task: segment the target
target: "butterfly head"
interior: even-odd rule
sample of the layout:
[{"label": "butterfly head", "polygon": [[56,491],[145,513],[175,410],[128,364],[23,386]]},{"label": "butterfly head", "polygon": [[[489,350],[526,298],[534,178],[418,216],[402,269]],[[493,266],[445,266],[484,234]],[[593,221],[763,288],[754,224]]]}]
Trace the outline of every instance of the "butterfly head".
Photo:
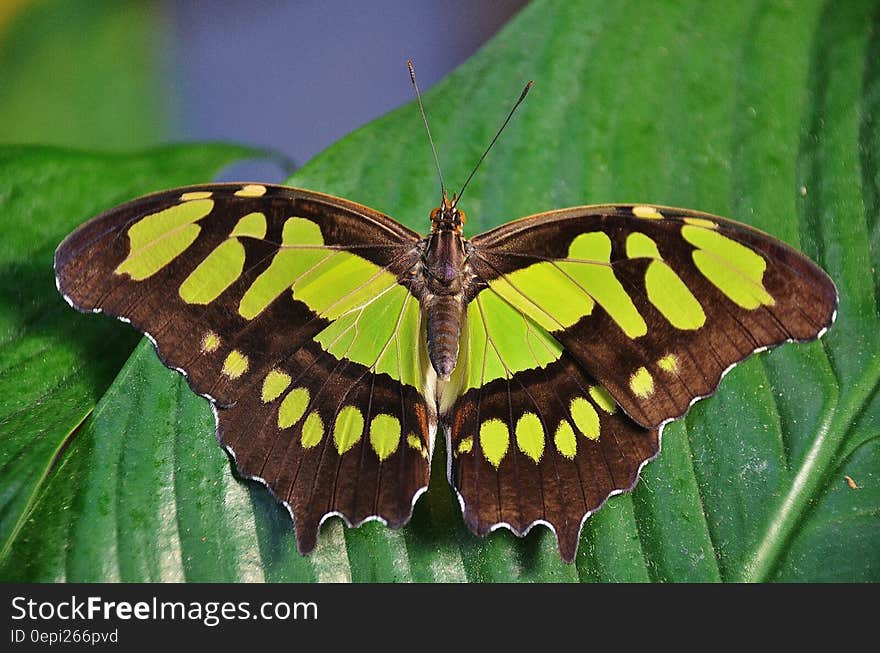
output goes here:
[{"label": "butterfly head", "polygon": [[433,209],[430,214],[432,225],[432,232],[447,231],[453,231],[460,234],[465,223],[466,219],[466,214],[457,207],[457,197],[454,192],[450,201],[444,189],[441,206]]}]

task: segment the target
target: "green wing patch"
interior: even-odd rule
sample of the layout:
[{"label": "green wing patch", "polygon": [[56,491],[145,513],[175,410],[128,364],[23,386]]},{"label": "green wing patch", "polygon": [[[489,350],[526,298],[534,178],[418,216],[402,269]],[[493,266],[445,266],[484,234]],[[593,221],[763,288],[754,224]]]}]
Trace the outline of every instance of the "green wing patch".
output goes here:
[{"label": "green wing patch", "polygon": [[495,379],[510,378],[516,371],[544,366],[560,357],[563,348],[541,325],[499,294],[492,292],[483,292],[469,304],[466,313],[466,326],[463,330],[462,349],[464,353],[454,373],[454,381],[461,377],[461,385],[464,390],[478,388]]}]

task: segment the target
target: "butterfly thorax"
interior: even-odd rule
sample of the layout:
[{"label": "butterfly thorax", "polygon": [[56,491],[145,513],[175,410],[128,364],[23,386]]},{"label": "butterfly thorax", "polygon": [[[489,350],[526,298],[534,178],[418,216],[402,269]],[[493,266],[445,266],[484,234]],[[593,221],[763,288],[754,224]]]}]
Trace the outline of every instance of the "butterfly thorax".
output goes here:
[{"label": "butterfly thorax", "polygon": [[420,266],[408,285],[420,302],[425,320],[428,356],[435,371],[440,379],[448,379],[457,362],[467,286],[468,275],[465,242],[461,235],[464,213],[460,211],[444,197],[442,206],[431,211],[432,233],[421,242],[423,248]]}]

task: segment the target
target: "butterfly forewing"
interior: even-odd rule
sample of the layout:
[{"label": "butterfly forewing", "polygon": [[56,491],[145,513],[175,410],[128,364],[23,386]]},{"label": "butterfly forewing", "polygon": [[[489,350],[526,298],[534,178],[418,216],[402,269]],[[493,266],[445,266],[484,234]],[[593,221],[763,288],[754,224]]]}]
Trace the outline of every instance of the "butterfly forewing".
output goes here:
[{"label": "butterfly forewing", "polygon": [[492,293],[550,333],[580,365],[608,391],[629,416],[644,427],[654,427],[684,414],[695,399],[712,394],[726,370],[752,353],[788,341],[818,338],[833,322],[838,297],[831,279],[809,259],[767,234],[716,216],[665,207],[612,205],[580,208],[548,213],[510,223],[473,239],[472,265],[476,275],[489,287],[480,294]]},{"label": "butterfly forewing", "polygon": [[142,198],[121,206],[84,225],[61,244],[56,254],[56,282],[67,300],[81,310],[101,311],[128,321],[152,337],[165,364],[184,372],[194,390],[215,402],[219,438],[234,457],[240,474],[263,481],[294,515],[301,551],[314,549],[319,523],[329,514],[338,513],[354,524],[375,516],[397,527],[410,517],[413,500],[428,483],[428,450],[434,423],[421,389],[421,365],[417,358],[420,323],[417,304],[396,279],[415,264],[417,235],[377,212],[340,199],[306,191],[256,184],[221,184],[178,189]]}]

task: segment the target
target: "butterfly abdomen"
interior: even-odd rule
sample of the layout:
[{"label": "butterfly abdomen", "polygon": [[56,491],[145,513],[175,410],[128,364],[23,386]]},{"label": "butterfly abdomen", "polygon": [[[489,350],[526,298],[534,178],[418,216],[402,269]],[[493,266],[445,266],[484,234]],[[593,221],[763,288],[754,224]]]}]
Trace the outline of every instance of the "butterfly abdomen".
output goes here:
[{"label": "butterfly abdomen", "polygon": [[419,287],[412,289],[419,298],[425,315],[428,356],[434,369],[440,379],[448,379],[454,368],[458,357],[463,309],[464,267],[465,257],[462,239],[457,232],[442,229],[431,234],[427,240],[423,256]]},{"label": "butterfly abdomen", "polygon": [[427,347],[430,360],[435,371],[441,379],[448,379],[455,367],[458,356],[462,314],[462,304],[460,295],[430,295],[423,304],[426,316]]}]

